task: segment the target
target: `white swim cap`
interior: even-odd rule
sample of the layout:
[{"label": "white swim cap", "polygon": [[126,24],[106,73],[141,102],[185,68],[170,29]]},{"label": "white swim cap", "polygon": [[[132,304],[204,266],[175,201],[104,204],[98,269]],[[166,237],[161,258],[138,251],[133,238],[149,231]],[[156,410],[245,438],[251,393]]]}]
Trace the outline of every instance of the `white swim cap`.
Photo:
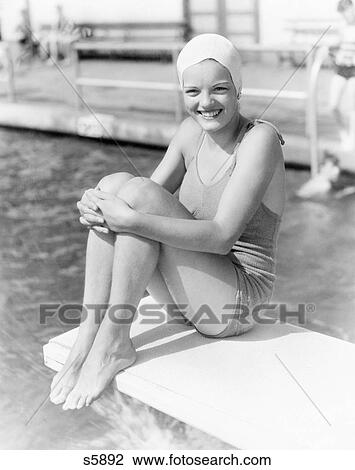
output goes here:
[{"label": "white swim cap", "polygon": [[232,78],[238,96],[239,98],[242,86],[241,67],[242,63],[239,53],[234,45],[225,37],[217,34],[202,34],[195,37],[188,42],[181,51],[177,60],[177,70],[179,81],[182,88],[183,84],[183,72],[189,67],[207,59],[213,59],[217,61],[228,70]]}]

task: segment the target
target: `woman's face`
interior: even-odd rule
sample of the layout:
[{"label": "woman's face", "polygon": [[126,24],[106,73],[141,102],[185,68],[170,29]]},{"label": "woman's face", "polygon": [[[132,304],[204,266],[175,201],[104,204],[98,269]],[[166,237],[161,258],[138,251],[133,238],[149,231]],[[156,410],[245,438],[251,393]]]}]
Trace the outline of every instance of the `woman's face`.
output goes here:
[{"label": "woman's face", "polygon": [[186,69],[183,74],[183,96],[187,112],[192,116],[205,131],[210,132],[215,132],[221,130],[235,118],[238,114],[237,93],[230,74],[228,70],[218,62],[211,59],[207,59]]}]

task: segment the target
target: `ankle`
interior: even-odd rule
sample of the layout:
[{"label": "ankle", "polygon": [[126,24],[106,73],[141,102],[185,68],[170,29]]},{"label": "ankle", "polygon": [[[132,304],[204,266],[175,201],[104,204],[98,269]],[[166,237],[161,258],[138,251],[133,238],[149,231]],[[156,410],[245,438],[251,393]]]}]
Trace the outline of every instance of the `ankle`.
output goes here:
[{"label": "ankle", "polygon": [[92,320],[89,321],[87,320],[81,322],[79,326],[79,330],[80,334],[87,336],[95,336],[100,327],[100,323]]}]

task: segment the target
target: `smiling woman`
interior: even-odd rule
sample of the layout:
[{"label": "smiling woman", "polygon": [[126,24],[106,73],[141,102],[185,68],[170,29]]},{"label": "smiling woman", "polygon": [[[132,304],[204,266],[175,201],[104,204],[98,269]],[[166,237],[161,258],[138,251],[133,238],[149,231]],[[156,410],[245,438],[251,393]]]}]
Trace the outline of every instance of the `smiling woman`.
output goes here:
[{"label": "smiling woman", "polygon": [[216,61],[211,59],[202,62],[190,67],[185,71],[184,76],[183,88],[185,105],[187,110],[190,115],[195,115],[198,123],[207,132],[212,132],[220,128],[224,127],[224,134],[228,133],[230,126],[235,128],[239,118],[238,113],[238,107],[237,92],[227,69]]},{"label": "smiling woman", "polygon": [[[180,126],[161,162],[150,178],[136,177],[128,173],[117,173],[103,178],[95,189],[87,190],[78,204],[81,223],[90,229],[87,248],[84,304],[109,304],[117,306],[113,316],[105,311],[97,323],[95,313],[85,315],[79,329],[78,337],[63,368],[53,379],[51,397],[53,403],[63,403],[63,409],[73,409],[88,405],[98,397],[117,373],[134,363],[136,354],[130,338],[130,328],[134,313],[146,289],[157,302],[177,310],[184,304],[181,314],[185,321],[189,320],[201,335],[217,338],[240,335],[253,327],[252,307],[270,301],[275,279],[275,261],[276,243],[284,202],[284,165],[280,142],[282,138],[273,125],[258,121],[250,121],[239,113],[239,100],[241,88],[241,62],[237,50],[226,38],[213,34],[203,34],[192,39],[179,54],[177,68],[186,108],[190,116]],[[207,306],[211,314],[207,321],[198,313],[202,305]]]}]

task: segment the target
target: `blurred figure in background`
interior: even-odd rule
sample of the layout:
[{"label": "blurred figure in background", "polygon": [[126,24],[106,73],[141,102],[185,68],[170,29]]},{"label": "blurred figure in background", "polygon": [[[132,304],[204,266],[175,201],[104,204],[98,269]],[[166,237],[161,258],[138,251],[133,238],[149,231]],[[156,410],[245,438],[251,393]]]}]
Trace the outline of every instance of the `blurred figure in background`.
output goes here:
[{"label": "blurred figure in background", "polygon": [[335,65],[335,75],[332,80],[330,94],[330,109],[335,118],[339,128],[340,137],[342,145],[342,150],[349,150],[353,148],[354,144],[350,131],[349,120],[346,115],[341,109],[341,101],[346,90],[350,87],[351,97],[350,102],[351,106],[350,113],[355,112],[355,17],[355,9],[352,0],[340,0],[337,7],[337,11],[342,15],[344,22],[339,32],[339,42],[333,49],[332,54]]},{"label": "blurred figure in background", "polygon": [[27,8],[20,9],[20,16],[19,21],[16,28],[16,38],[17,36],[16,44],[12,42],[12,46],[11,48],[13,56],[14,66],[19,67],[22,65],[31,65],[32,60],[36,53],[36,45],[32,37],[32,33],[30,17],[29,12]]},{"label": "blurred figure in background", "polygon": [[50,32],[45,35],[41,40],[42,43],[47,52],[48,63],[51,64],[53,63],[49,57],[56,61],[63,60],[67,62],[70,62],[71,49],[72,43],[79,39],[80,35],[79,29],[75,27],[75,24],[65,16],[62,5],[58,4],[56,7],[56,15],[54,23]]}]

